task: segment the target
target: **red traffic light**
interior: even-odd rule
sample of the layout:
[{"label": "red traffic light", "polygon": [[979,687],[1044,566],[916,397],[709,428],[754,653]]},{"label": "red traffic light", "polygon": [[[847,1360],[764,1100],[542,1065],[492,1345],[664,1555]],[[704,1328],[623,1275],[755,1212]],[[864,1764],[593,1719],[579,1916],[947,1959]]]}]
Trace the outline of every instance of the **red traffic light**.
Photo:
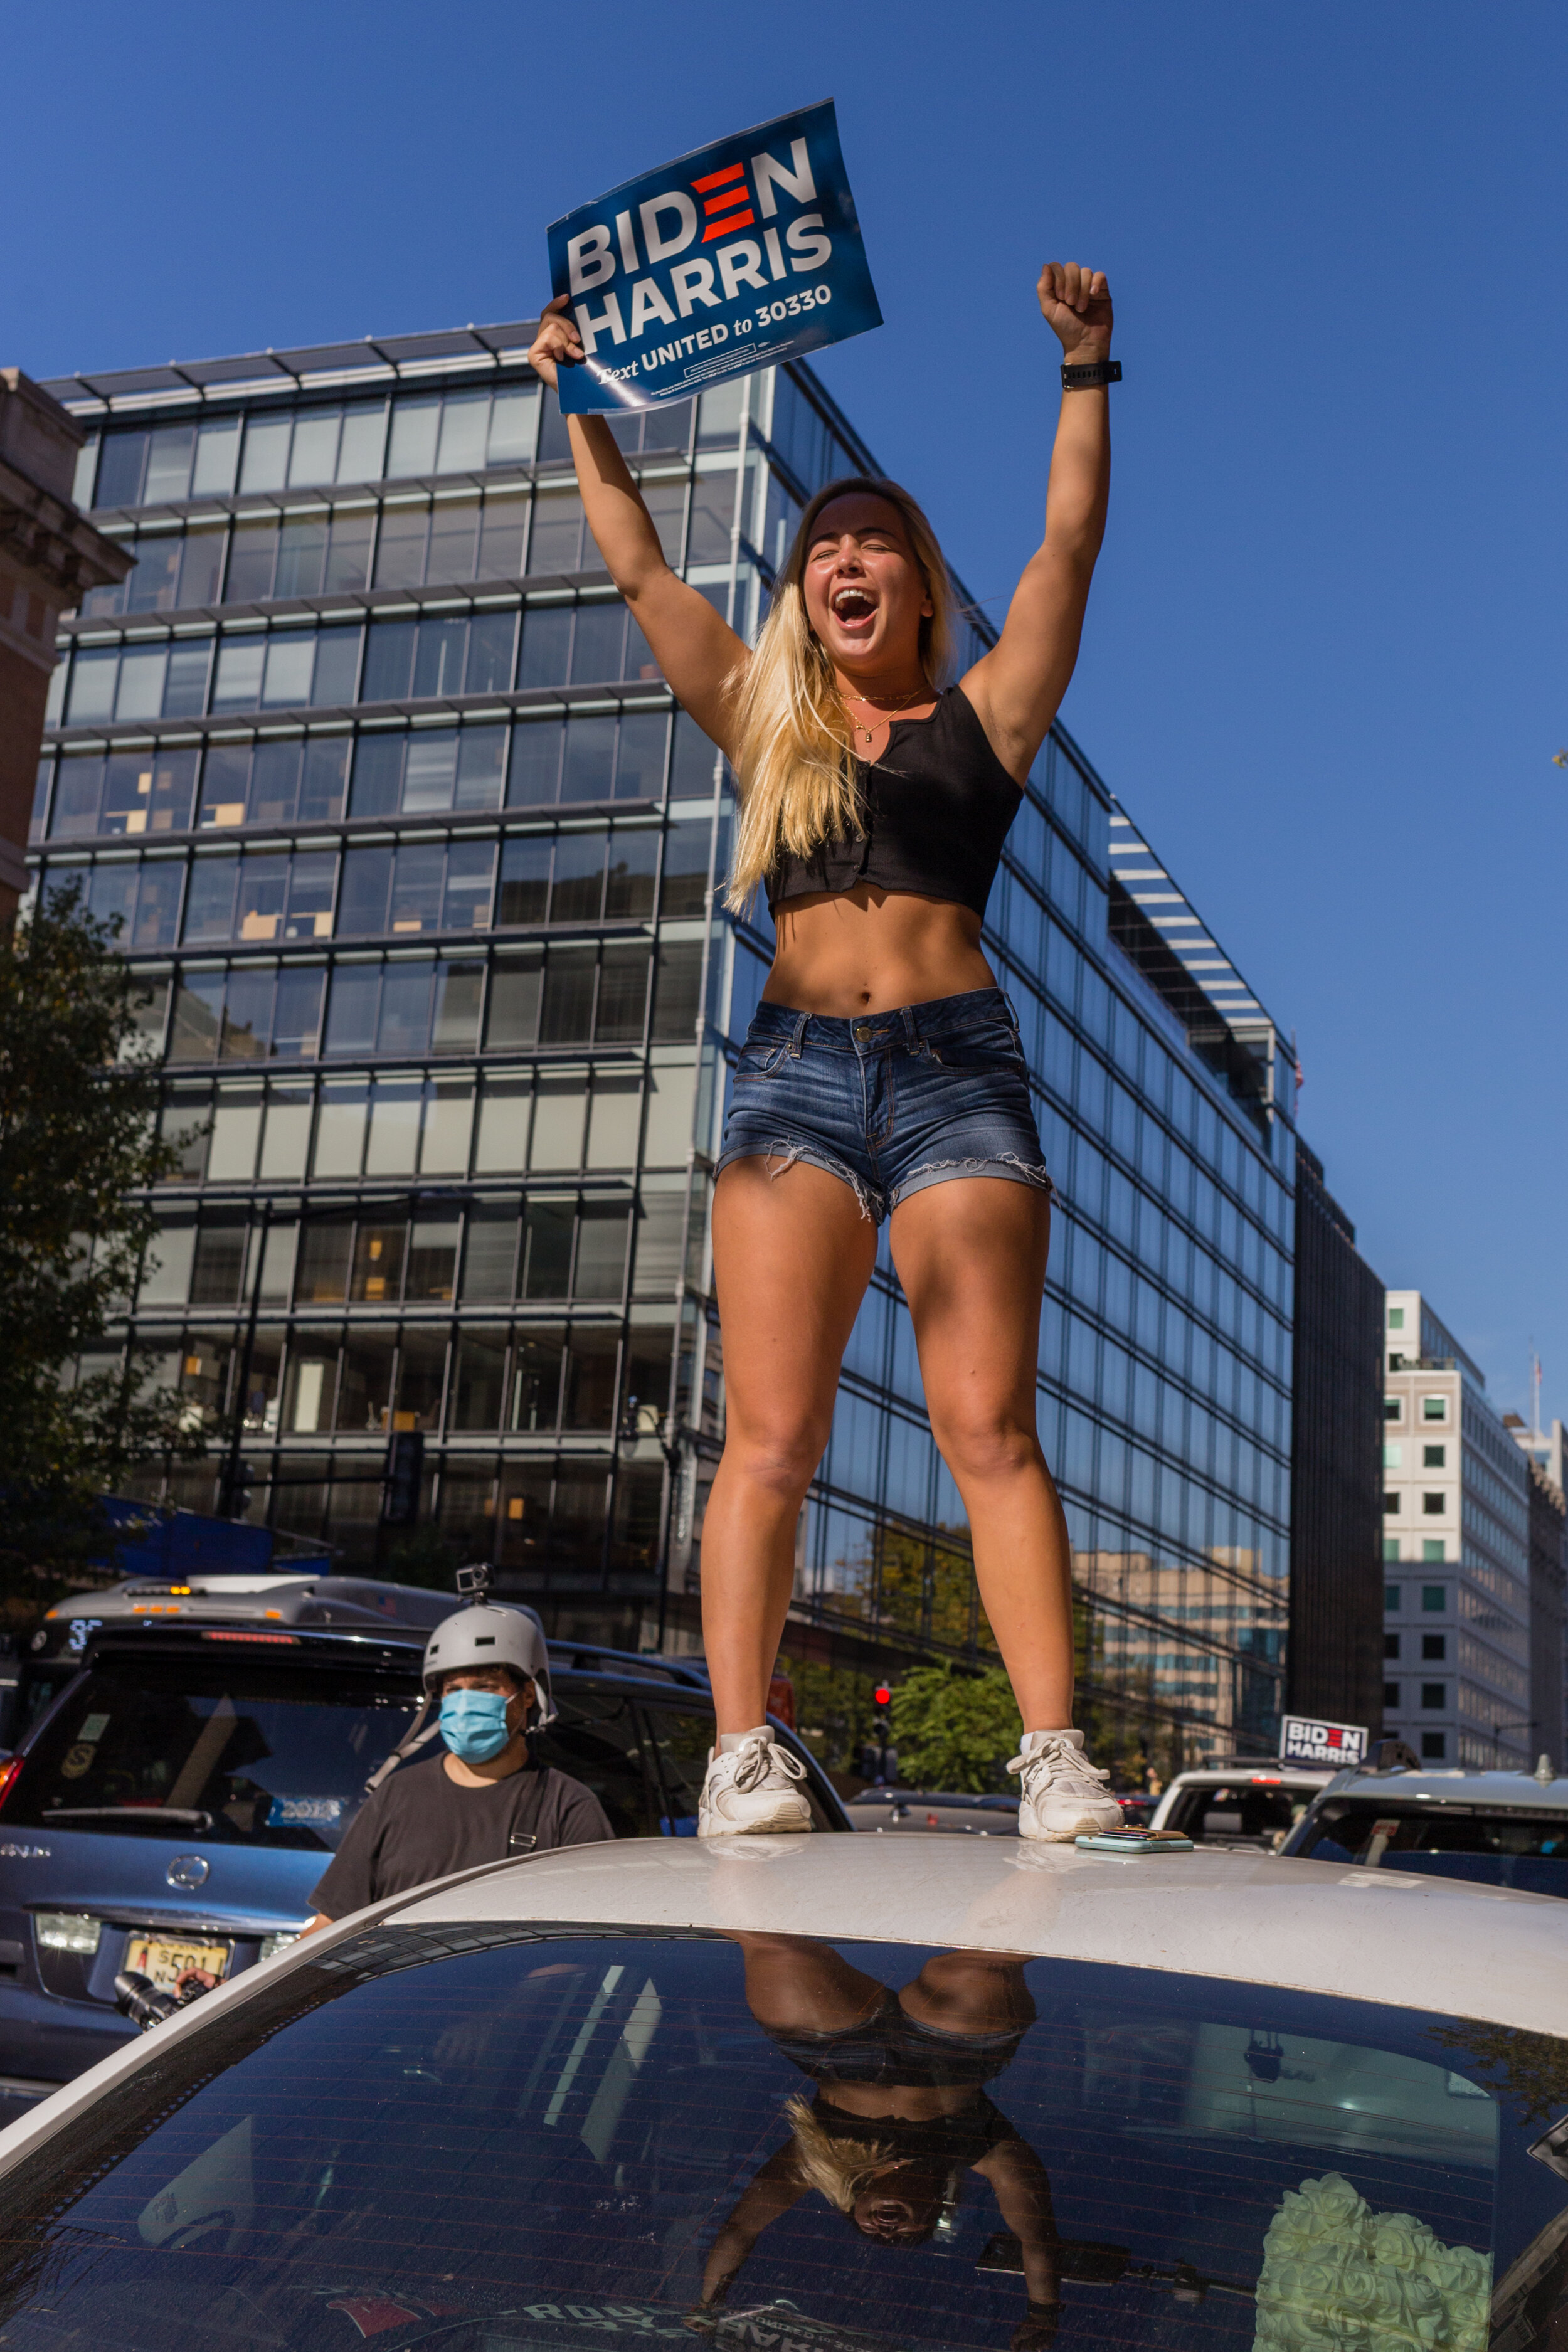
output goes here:
[{"label": "red traffic light", "polygon": [[886,1707],[890,1704],[891,1691],[886,1684],[879,1684],[876,1688],[873,1695],[875,1705],[879,1707]]}]

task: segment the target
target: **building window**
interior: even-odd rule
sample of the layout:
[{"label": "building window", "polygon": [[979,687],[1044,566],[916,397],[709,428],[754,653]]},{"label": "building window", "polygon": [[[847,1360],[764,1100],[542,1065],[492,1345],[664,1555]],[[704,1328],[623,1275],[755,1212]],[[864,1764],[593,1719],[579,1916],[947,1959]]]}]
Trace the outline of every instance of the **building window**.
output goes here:
[{"label": "building window", "polygon": [[1395,1491],[1385,1491],[1384,1497],[1384,1512],[1386,1517],[1399,1515],[1402,1509],[1402,1495]]},{"label": "building window", "polygon": [[1398,1583],[1386,1583],[1384,1590],[1384,1604],[1386,1612],[1398,1612],[1402,1605],[1401,1594],[1402,1589]]},{"label": "building window", "polygon": [[1425,1710],[1443,1711],[1447,1705],[1447,1684],[1442,1682],[1424,1682],[1421,1685],[1420,1706]]},{"label": "building window", "polygon": [[1446,1446],[1442,1444],[1426,1444],[1423,1449],[1423,1467],[1429,1468],[1446,1469]]},{"label": "building window", "polygon": [[1402,1466],[1403,1453],[1402,1444],[1399,1441],[1386,1441],[1384,1447],[1384,1467],[1388,1468],[1398,1468]]},{"label": "building window", "polygon": [[1403,1331],[1405,1328],[1405,1310],[1401,1307],[1390,1307],[1388,1311],[1387,1327],[1390,1331]]},{"label": "building window", "polygon": [[1395,1374],[1405,1369],[1405,1358],[1400,1352],[1390,1352],[1387,1358],[1387,1370]]},{"label": "building window", "polygon": [[1440,1731],[1424,1731],[1421,1735],[1421,1753],[1423,1760],[1444,1761],[1446,1758],[1446,1735]]},{"label": "building window", "polygon": [[1385,1537],[1384,1540],[1384,1557],[1385,1563],[1398,1560],[1400,1557],[1400,1550],[1398,1538],[1394,1537]]},{"label": "building window", "polygon": [[1384,1633],[1384,1659],[1391,1661],[1397,1661],[1400,1655],[1400,1636],[1398,1632]]},{"label": "building window", "polygon": [[1399,1707],[1399,1684],[1395,1681],[1385,1681],[1384,1687],[1384,1705],[1385,1711],[1398,1712]]},{"label": "building window", "polygon": [[1446,1635],[1426,1633],[1422,1636],[1422,1656],[1424,1662],[1446,1663]]},{"label": "building window", "polygon": [[1386,1423],[1398,1423],[1403,1420],[1403,1400],[1395,1396],[1386,1396],[1384,1400],[1384,1419]]},{"label": "building window", "polygon": [[1442,1563],[1446,1561],[1446,1544],[1443,1538],[1423,1538],[1422,1552],[1423,1561],[1426,1563]]},{"label": "building window", "polygon": [[1441,1493],[1425,1492],[1422,1498],[1423,1515],[1431,1516],[1441,1516],[1445,1513],[1447,1497]]},{"label": "building window", "polygon": [[1429,1423],[1446,1423],[1448,1417],[1448,1402],[1447,1398],[1439,1396],[1425,1396],[1421,1401],[1423,1421]]},{"label": "building window", "polygon": [[1436,1584],[1425,1584],[1422,1588],[1422,1608],[1425,1612],[1442,1612],[1447,1607],[1447,1585]]}]

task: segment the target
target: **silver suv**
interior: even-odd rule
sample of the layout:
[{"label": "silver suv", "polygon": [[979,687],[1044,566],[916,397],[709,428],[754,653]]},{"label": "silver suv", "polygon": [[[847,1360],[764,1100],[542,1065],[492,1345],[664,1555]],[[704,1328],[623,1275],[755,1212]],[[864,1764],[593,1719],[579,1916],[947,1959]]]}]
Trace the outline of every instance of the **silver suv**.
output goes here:
[{"label": "silver suv", "polygon": [[1424,1769],[1412,1760],[1387,1769],[1352,1769],[1332,1778],[1283,1847],[1286,1853],[1338,1864],[1418,1873],[1560,1897],[1568,1896],[1568,1778],[1557,1776],[1544,1757],[1536,1772]]}]

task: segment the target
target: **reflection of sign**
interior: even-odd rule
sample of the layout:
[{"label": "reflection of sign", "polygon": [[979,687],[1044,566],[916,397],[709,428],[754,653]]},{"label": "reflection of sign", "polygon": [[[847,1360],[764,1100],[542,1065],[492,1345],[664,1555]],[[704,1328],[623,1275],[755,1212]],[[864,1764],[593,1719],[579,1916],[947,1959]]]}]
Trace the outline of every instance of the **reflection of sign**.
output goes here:
[{"label": "reflection of sign", "polygon": [[1342,1768],[1363,1762],[1366,1755],[1368,1739],[1366,1727],[1329,1722],[1286,1714],[1281,1719],[1280,1758],[1287,1762]]},{"label": "reflection of sign", "polygon": [[552,293],[568,297],[586,355],[584,363],[560,371],[560,404],[568,415],[644,407],[689,397],[714,378],[751,373],[881,324],[829,100],[720,141],[624,184],[551,225],[548,233]]}]

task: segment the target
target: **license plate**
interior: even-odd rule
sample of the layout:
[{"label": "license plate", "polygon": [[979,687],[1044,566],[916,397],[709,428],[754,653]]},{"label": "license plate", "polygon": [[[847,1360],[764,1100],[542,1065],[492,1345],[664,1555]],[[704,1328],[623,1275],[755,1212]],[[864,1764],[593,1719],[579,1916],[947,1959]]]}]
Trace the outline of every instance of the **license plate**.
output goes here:
[{"label": "license plate", "polygon": [[127,1971],[144,1975],[160,1988],[172,1990],[182,1970],[199,1968],[221,1979],[226,1974],[232,1948],[228,1943],[207,1943],[154,1935],[132,1935],[129,1941],[124,1966]]}]

